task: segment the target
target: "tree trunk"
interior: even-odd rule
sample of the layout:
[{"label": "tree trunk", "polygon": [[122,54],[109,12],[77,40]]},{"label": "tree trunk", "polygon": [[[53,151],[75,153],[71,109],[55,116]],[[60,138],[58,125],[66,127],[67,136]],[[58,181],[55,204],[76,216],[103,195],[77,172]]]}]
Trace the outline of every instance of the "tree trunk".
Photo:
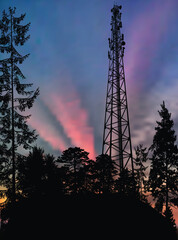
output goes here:
[{"label": "tree trunk", "polygon": [[15,182],[15,143],[14,126],[14,90],[13,73],[13,38],[12,34],[13,28],[12,30],[13,21],[13,17],[11,12],[11,113],[12,129],[12,201],[15,202],[16,189]]},{"label": "tree trunk", "polygon": [[168,211],[168,205],[169,201],[168,190],[168,161],[166,156],[166,214]]},{"label": "tree trunk", "polygon": [[77,191],[77,185],[76,172],[76,160],[74,157],[74,192],[76,195]]}]

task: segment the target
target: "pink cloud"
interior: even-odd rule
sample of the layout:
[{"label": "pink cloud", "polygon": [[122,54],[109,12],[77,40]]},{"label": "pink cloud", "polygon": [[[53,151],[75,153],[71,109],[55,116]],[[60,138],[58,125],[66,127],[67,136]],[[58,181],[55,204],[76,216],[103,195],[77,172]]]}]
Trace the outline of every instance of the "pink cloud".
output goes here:
[{"label": "pink cloud", "polygon": [[70,84],[70,91],[66,91],[62,93],[52,93],[49,97],[50,101],[47,101],[45,98],[43,99],[45,103],[53,114],[63,127],[67,137],[71,139],[71,143],[75,146],[80,147],[84,149],[90,153],[90,158],[94,159],[96,155],[95,153],[94,144],[94,136],[93,129],[88,123],[88,119],[89,119],[87,111],[81,106],[81,102],[79,97],[74,89]]},{"label": "pink cloud", "polygon": [[28,121],[29,124],[34,130],[35,128],[40,137],[50,144],[51,145],[53,149],[63,151],[67,148],[67,145],[58,132],[56,128],[52,125],[50,123],[45,113],[40,107],[38,104],[35,104],[33,108],[33,113],[31,117]]}]

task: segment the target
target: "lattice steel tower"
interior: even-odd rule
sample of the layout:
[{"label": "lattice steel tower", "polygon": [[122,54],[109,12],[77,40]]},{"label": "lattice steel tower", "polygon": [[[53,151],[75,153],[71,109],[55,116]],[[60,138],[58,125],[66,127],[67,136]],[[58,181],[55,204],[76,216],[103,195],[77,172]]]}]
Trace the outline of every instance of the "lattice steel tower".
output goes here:
[{"label": "lattice steel tower", "polygon": [[111,38],[109,38],[109,52],[108,50],[109,66],[108,79],[107,90],[106,103],[104,128],[102,154],[108,154],[116,164],[118,167],[119,172],[121,172],[127,168],[132,171],[132,174],[134,174],[132,151],[131,138],[129,120],[128,103],[127,101],[126,86],[124,68],[124,61],[123,63],[125,45],[124,36],[121,32],[122,25],[121,16],[121,6],[114,5],[114,6],[111,10],[112,14],[111,25]]}]

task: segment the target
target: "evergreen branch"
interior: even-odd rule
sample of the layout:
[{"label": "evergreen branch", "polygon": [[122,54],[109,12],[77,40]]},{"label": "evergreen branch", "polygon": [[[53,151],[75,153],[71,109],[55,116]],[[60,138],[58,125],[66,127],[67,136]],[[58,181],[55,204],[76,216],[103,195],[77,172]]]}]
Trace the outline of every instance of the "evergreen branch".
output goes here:
[{"label": "evergreen branch", "polygon": [[18,94],[24,95],[29,96],[27,95],[31,96],[32,95],[34,91],[26,91],[24,90],[28,87],[30,87],[34,84],[27,84],[15,83],[14,85],[16,86],[16,90]]},{"label": "evergreen branch", "polygon": [[[4,139],[1,139],[4,144],[10,144],[11,142],[11,138],[9,133],[7,136],[6,134],[6,137],[2,138]],[[2,134],[2,136],[3,136],[3,135]]]},{"label": "evergreen branch", "polygon": [[2,53],[7,52],[5,53],[10,53],[11,51],[11,50],[10,46],[0,46],[0,52]]},{"label": "evergreen branch", "polygon": [[[5,92],[9,91],[9,93],[11,89],[8,84],[0,84],[0,94],[1,96],[3,92]],[[0,80],[1,82],[1,78]]]},{"label": "evergreen branch", "polygon": [[15,14],[16,8],[16,7],[13,8],[9,7],[10,16],[14,17],[12,16]]},{"label": "evergreen branch", "polygon": [[13,46],[12,44],[12,49],[11,50],[13,54],[13,55],[17,55],[18,57],[22,57],[22,55],[17,52],[17,51]]},{"label": "evergreen branch", "polygon": [[22,57],[23,56],[18,57],[14,56],[14,60],[13,58],[15,64],[16,63],[22,64],[23,62],[30,54],[28,54],[26,55]]},{"label": "evergreen branch", "polygon": [[14,100],[15,102],[19,102],[19,105],[14,107],[16,108],[15,109],[19,110],[18,109],[22,112],[23,110],[24,112],[26,108],[30,109],[33,105],[34,101],[39,94],[39,89],[37,89],[34,93],[32,97],[24,98],[15,98]]},{"label": "evergreen branch", "polygon": [[23,37],[25,33],[29,31],[30,23],[26,24],[27,25],[22,25],[15,23],[14,22],[13,28],[18,35],[22,37]]},{"label": "evergreen branch", "polygon": [[26,120],[30,118],[31,117],[31,113],[30,115],[26,115],[26,116],[20,114],[16,111],[14,111],[14,114],[15,118],[24,118]]},{"label": "evergreen branch", "polygon": [[14,26],[14,30],[16,34],[14,37],[15,45],[17,45],[18,47],[19,44],[22,45],[30,38],[30,36],[29,34],[26,38],[25,36],[28,30],[29,30],[30,24],[31,23],[29,23],[25,25],[21,25],[15,24]]},{"label": "evergreen branch", "polygon": [[[18,76],[18,75],[23,79],[25,79],[25,77],[21,71],[19,67],[16,67],[18,66],[14,64],[14,76]],[[18,79],[17,78],[13,80],[15,80],[15,82],[15,84]]]},{"label": "evergreen branch", "polygon": [[4,11],[6,10],[3,10],[2,14],[3,18],[2,16],[2,21],[5,25],[9,25],[10,21],[8,18],[9,15]]},{"label": "evergreen branch", "polygon": [[18,93],[19,94],[23,95],[30,96],[32,95],[34,91],[33,90],[31,91],[25,91],[18,86],[18,88],[16,88],[16,89]]},{"label": "evergreen branch", "polygon": [[9,103],[11,99],[11,94],[8,92],[6,92],[6,94],[2,96],[1,94],[0,98],[0,102],[2,102],[2,104],[0,108],[3,114],[5,112],[8,107]]},{"label": "evergreen branch", "polygon": [[11,58],[5,58],[7,59],[0,60],[0,64],[7,64],[11,63]]},{"label": "evergreen branch", "polygon": [[9,77],[10,75],[8,71],[10,68],[11,67],[7,65],[7,63],[2,60],[1,63],[0,71],[4,74],[8,75]]},{"label": "evergreen branch", "polygon": [[27,129],[22,129],[22,131],[20,135],[18,131],[18,134],[16,136],[18,146],[19,145],[23,145],[24,149],[28,149],[32,147],[30,144],[34,142],[37,138],[37,135],[35,135],[35,130],[30,131],[29,129],[25,130]]},{"label": "evergreen branch", "polygon": [[5,37],[5,34],[1,34],[0,40],[0,44],[5,45],[9,44],[10,42],[10,37],[8,33]]},{"label": "evergreen branch", "polygon": [[22,20],[23,22],[24,17],[25,19],[26,14],[25,12],[25,14],[21,14],[21,16],[19,17],[13,17],[13,22],[14,26],[16,24],[19,24]]},{"label": "evergreen branch", "polygon": [[[3,85],[6,86],[4,85],[9,85],[10,84],[10,80],[9,80],[10,78],[10,74],[8,73],[2,73],[4,74],[0,76],[0,80],[1,86]],[[6,82],[7,82],[7,84],[3,84]]]},{"label": "evergreen branch", "polygon": [[3,32],[7,32],[9,29],[8,24],[3,22],[4,21],[0,20],[0,28]]},{"label": "evergreen branch", "polygon": [[24,45],[24,44],[30,37],[30,35],[26,36],[28,37],[24,37],[20,39],[18,36],[14,36],[14,40],[16,45],[18,46],[20,42],[20,45]]}]

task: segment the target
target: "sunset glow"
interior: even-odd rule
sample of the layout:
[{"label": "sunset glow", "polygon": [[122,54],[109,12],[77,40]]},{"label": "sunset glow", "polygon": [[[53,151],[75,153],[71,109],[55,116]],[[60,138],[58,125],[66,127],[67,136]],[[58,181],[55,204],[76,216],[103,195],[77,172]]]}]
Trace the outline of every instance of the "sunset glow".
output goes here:
[{"label": "sunset glow", "polygon": [[[33,107],[28,112],[32,115],[28,122],[30,127],[39,135],[35,144],[56,157],[61,156],[62,152],[70,147],[79,147],[90,153],[89,157],[94,160],[102,151],[105,105],[108,74],[108,40],[111,36],[111,11],[114,1],[106,0],[99,1],[95,0],[59,1],[55,0],[47,1],[1,0],[1,12],[11,6],[17,8],[17,15],[26,13],[24,24],[31,22],[29,33],[31,38],[22,46],[18,46],[19,53],[23,55],[30,53],[30,55],[20,67],[27,79],[22,79],[22,83],[33,83],[33,89],[40,88],[40,95],[36,100]],[[163,100],[171,113],[175,132],[178,137],[178,33],[177,29],[178,21],[178,0],[151,0],[147,1],[139,0],[119,0],[117,4],[122,5],[122,15],[124,39],[126,43],[124,55],[124,62],[130,125],[133,154],[136,146],[141,144],[149,149],[153,141],[156,123],[159,119],[158,111]],[[178,210],[174,208],[174,216],[178,226]]]}]

